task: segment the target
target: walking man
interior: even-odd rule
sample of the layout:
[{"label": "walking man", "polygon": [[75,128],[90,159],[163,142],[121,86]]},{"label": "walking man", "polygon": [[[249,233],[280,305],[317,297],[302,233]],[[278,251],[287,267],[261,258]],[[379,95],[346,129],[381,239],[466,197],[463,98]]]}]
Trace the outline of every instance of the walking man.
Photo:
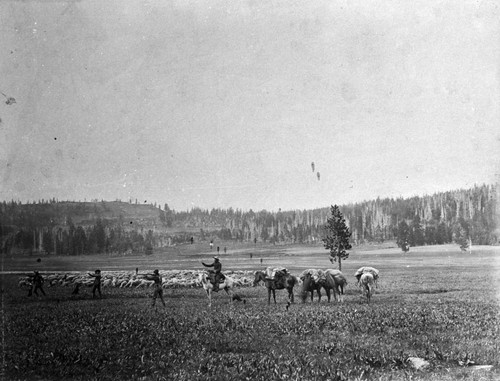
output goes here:
[{"label": "walking man", "polygon": [[94,274],[88,273],[89,276],[94,277],[94,282],[92,290],[93,298],[97,297],[96,296],[96,291],[98,291],[99,297],[100,298],[102,298],[101,289],[101,278],[102,278],[101,274],[101,270],[97,269]]}]

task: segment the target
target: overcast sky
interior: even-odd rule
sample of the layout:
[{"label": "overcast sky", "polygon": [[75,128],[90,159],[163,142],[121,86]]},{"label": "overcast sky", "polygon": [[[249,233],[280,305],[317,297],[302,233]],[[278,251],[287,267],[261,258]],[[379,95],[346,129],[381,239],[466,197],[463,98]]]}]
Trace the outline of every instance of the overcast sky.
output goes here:
[{"label": "overcast sky", "polygon": [[60,1],[5,1],[0,2],[0,91],[16,100],[15,104],[0,103],[0,200],[114,200],[167,203],[175,210],[215,207],[266,210],[314,208],[384,197],[423,195],[494,182],[500,163],[500,45],[499,8],[495,1],[272,1]]}]

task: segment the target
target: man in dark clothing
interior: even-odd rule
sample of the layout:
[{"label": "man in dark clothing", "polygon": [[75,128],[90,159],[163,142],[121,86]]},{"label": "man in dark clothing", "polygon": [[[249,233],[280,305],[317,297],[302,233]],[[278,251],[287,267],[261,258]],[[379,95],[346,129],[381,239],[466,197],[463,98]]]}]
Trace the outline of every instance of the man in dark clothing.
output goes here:
[{"label": "man in dark clothing", "polygon": [[206,267],[212,267],[214,268],[213,272],[214,276],[214,280],[213,281],[214,287],[213,291],[217,291],[219,290],[219,286],[220,280],[222,280],[226,277],[221,273],[222,267],[222,265],[217,256],[214,256],[214,262],[211,264],[205,264],[204,262],[200,262]]},{"label": "man in dark clothing", "polygon": [[98,291],[99,295],[99,298],[102,298],[101,289],[101,278],[102,278],[101,274],[101,270],[97,269],[96,271],[95,269],[95,274],[88,273],[89,276],[94,277],[94,282],[92,291],[93,297],[94,299],[96,296],[95,292]]},{"label": "man in dark clothing", "polygon": [[154,307],[156,302],[156,299],[159,297],[164,307],[166,307],[165,301],[164,301],[163,297],[162,278],[160,274],[159,275],[159,270],[155,269],[153,273],[154,274],[149,274],[145,275],[145,279],[154,281],[154,289],[152,306]]},{"label": "man in dark clothing", "polygon": [[32,283],[31,289],[29,291],[28,296],[32,296],[32,292],[37,296],[39,296],[37,291],[40,290],[43,295],[46,296],[46,294],[43,289],[42,284],[43,286],[44,281],[43,277],[40,275],[38,271],[34,271],[34,275],[30,276],[32,277],[31,283]]}]

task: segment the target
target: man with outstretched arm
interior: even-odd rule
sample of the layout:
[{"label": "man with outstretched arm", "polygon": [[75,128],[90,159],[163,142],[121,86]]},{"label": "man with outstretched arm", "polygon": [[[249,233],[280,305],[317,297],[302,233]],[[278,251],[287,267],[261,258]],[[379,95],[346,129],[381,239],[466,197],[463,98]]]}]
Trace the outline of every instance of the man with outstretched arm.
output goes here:
[{"label": "man with outstretched arm", "polygon": [[38,294],[38,290],[40,290],[43,295],[46,296],[45,291],[44,293],[43,286],[44,280],[43,278],[38,271],[34,271],[34,274],[30,276],[31,280],[31,287],[29,291],[28,296],[31,296],[33,292],[36,296],[40,296]]},{"label": "man with outstretched arm", "polygon": [[154,307],[156,302],[157,297],[158,299],[159,297],[164,307],[166,307],[165,301],[164,301],[163,297],[162,278],[160,274],[158,269],[155,269],[153,273],[154,274],[147,274],[143,276],[148,280],[153,281],[154,281],[154,286],[153,284],[154,289],[152,307]]},{"label": "man with outstretched arm", "polygon": [[214,281],[214,287],[213,291],[218,291],[219,289],[219,284],[220,280],[224,279],[224,275],[221,273],[222,267],[222,265],[218,257],[219,256],[215,256],[213,257],[214,261],[212,264],[207,264],[203,262],[200,262],[206,267],[213,267],[214,269],[213,271],[215,280]]},{"label": "man with outstretched arm", "polygon": [[90,273],[88,273],[89,276],[94,277],[94,281],[92,290],[93,298],[97,297],[96,296],[96,291],[98,291],[99,297],[100,298],[102,298],[101,289],[101,278],[102,278],[101,274],[101,270],[97,269],[94,274]]}]

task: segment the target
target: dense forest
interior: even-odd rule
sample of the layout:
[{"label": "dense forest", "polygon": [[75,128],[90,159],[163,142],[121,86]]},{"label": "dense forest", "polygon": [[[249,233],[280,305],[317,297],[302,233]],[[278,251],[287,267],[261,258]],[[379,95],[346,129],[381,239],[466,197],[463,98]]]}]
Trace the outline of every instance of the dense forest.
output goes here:
[{"label": "dense forest", "polygon": [[[11,254],[20,252],[73,255],[108,253],[132,254],[153,252],[157,248],[196,241],[218,241],[265,242],[277,244],[298,243],[320,244],[324,234],[324,227],[331,207],[309,210],[277,211],[279,212],[225,209],[206,210],[198,208],[179,212],[170,209],[168,205],[145,204],[117,201],[70,202],[53,200],[22,204],[14,201],[0,203],[1,252]],[[497,244],[499,240],[499,228],[496,223],[497,209],[497,188],[492,185],[481,185],[470,189],[445,192],[427,196],[407,198],[386,198],[339,206],[352,235],[351,240],[353,245],[371,242],[395,241],[401,246],[406,243],[410,246],[445,244],[466,239],[475,244]]]}]

